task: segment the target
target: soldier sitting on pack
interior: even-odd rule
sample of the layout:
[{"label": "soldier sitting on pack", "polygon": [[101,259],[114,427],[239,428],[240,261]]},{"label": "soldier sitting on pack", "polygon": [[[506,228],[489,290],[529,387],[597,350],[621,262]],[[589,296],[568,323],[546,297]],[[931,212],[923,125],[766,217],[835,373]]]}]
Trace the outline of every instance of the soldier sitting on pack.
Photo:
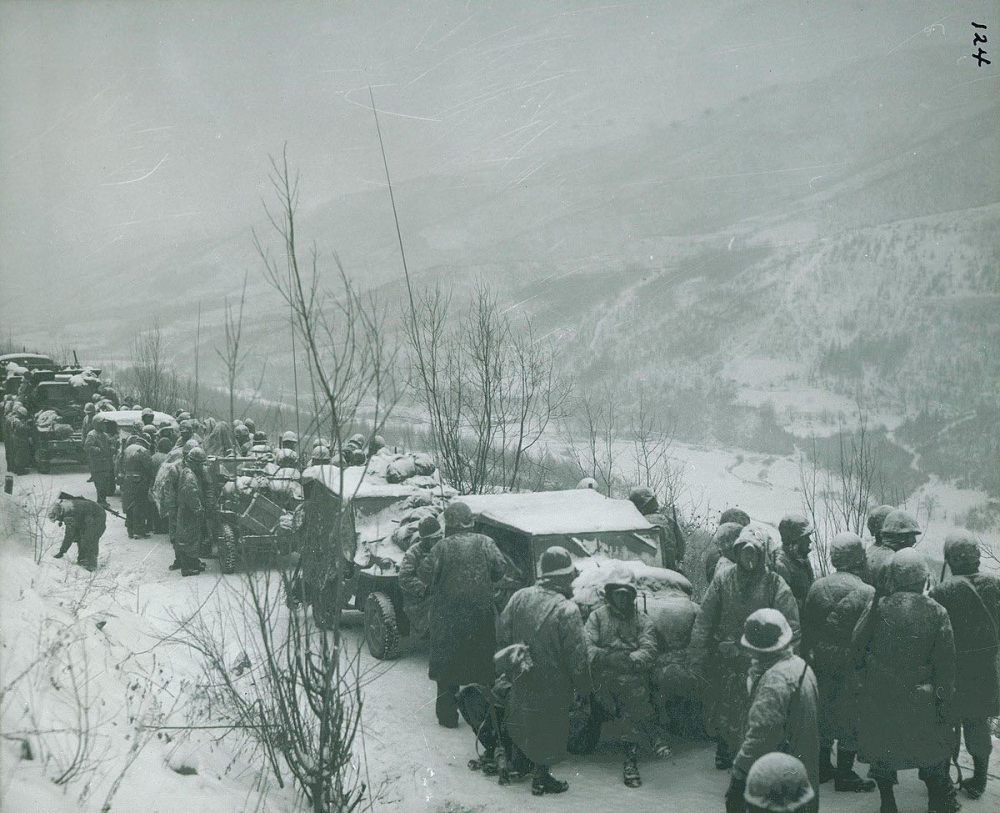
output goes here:
[{"label": "soldier sitting on pack", "polygon": [[89,571],[94,571],[97,566],[99,551],[99,541],[106,528],[105,509],[97,503],[83,498],[60,495],[59,500],[51,506],[48,515],[49,519],[65,526],[65,537],[55,558],[62,558],[73,544],[77,544],[78,550],[77,563]]}]

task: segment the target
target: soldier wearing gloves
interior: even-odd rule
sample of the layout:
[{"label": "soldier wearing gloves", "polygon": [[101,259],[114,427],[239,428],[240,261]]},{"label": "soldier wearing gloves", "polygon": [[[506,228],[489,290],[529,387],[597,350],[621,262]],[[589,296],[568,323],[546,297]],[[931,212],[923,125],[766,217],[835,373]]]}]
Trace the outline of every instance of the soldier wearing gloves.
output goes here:
[{"label": "soldier wearing gloves", "polygon": [[592,690],[586,639],[579,609],[571,599],[573,578],[578,574],[569,553],[562,547],[550,547],[540,557],[540,576],[534,585],[518,590],[511,598],[501,616],[498,636],[500,647],[524,644],[530,653],[532,667],[513,678],[507,701],[506,726],[512,741],[533,765],[531,793],[538,796],[567,792],[569,784],[550,775],[550,767],[565,758],[569,731],[569,716],[575,695],[588,696]]},{"label": "soldier wearing gloves", "polygon": [[650,672],[657,655],[656,639],[651,620],[636,609],[637,592],[629,571],[628,578],[620,582],[610,582],[605,587],[605,603],[590,614],[585,626],[585,630],[596,699],[606,719],[626,719],[634,733],[625,741],[626,752],[623,770],[624,783],[628,787],[638,787],[642,784],[637,762],[637,732],[647,739],[658,754],[669,755],[669,749],[659,732],[650,698]]},{"label": "soldier wearing gloves", "polygon": [[753,764],[747,777],[744,797],[748,813],[797,813],[807,810],[807,806],[815,799],[815,791],[811,785],[805,767],[801,761],[790,755],[780,752],[772,752],[761,757]]},{"label": "soldier wearing gloves", "polygon": [[[911,548],[903,548],[891,558],[888,569],[889,594],[878,599],[860,619],[854,635],[854,646],[860,666],[861,696],[859,719],[859,755],[871,765],[869,776],[876,781],[881,797],[881,813],[898,813],[894,792],[898,770],[917,769],[928,790],[929,813],[954,813],[961,808],[948,771],[953,737],[951,709],[955,683],[955,641],[947,610],[925,594],[931,576],[923,556]],[[884,531],[890,526],[893,514],[889,514]]]},{"label": "soldier wearing gloves", "polygon": [[[860,777],[853,771],[856,754],[859,693],[858,677],[851,656],[851,642],[854,629],[862,614],[874,598],[875,590],[860,579],[865,567],[865,553],[861,537],[845,531],[834,538],[831,545],[831,561],[837,572],[817,580],[809,590],[802,618],[802,653],[810,659],[817,676],[821,700],[820,711],[820,754],[819,783],[834,779],[836,792],[870,792],[875,790],[875,782]],[[837,746],[837,767],[832,765],[832,751],[835,741]]]},{"label": "soldier wearing gloves", "polygon": [[[734,760],[730,787],[726,796],[726,813],[742,813],[750,769],[758,759],[773,751],[780,751],[794,756],[804,764],[811,787],[818,788],[819,748],[817,721],[819,699],[815,675],[803,659],[792,652],[793,631],[784,616],[778,610],[762,609],[753,613],[746,621],[740,645],[751,655],[751,665],[747,679],[750,689],[749,707],[742,744]],[[803,810],[819,810],[818,798],[814,798]]]},{"label": "soldier wearing gloves", "polygon": [[61,546],[54,558],[62,558],[74,543],[78,547],[77,563],[89,571],[94,571],[97,566],[99,551],[99,541],[106,528],[105,509],[97,503],[83,498],[71,498],[63,495],[50,509],[48,515],[49,519],[65,526],[65,535]]},{"label": "soldier wearing gloves", "polygon": [[731,767],[732,759],[741,743],[748,702],[746,676],[750,657],[739,645],[746,619],[755,611],[765,608],[778,609],[790,624],[793,647],[799,640],[799,612],[794,597],[785,581],[767,568],[766,537],[762,532],[749,526],[742,530],[733,547],[737,565],[719,573],[709,586],[696,617],[689,650],[692,668],[703,677],[706,726],[717,742],[716,767],[721,770]]},{"label": "soldier wearing gloves", "polygon": [[944,547],[945,561],[952,575],[930,591],[930,596],[947,610],[954,634],[956,653],[956,679],[952,714],[955,725],[954,752],[958,752],[960,735],[964,732],[966,748],[973,759],[974,775],[962,783],[962,789],[969,798],[978,799],[985,793],[992,742],[988,718],[1000,716],[1000,680],[998,676],[998,632],[1000,628],[1000,578],[993,574],[980,572],[980,549],[977,540],[968,531],[960,530],[947,535]]}]

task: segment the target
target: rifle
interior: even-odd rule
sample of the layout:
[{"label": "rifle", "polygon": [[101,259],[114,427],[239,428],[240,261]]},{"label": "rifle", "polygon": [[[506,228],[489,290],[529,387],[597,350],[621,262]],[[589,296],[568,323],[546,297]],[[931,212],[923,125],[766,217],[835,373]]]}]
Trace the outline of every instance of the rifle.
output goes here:
[{"label": "rifle", "polygon": [[[83,500],[91,502],[95,502],[81,496],[67,494],[66,492],[60,492],[58,499],[63,500]],[[98,502],[96,504],[100,505],[106,512],[121,519],[125,519],[124,515],[112,509],[108,506]]]}]

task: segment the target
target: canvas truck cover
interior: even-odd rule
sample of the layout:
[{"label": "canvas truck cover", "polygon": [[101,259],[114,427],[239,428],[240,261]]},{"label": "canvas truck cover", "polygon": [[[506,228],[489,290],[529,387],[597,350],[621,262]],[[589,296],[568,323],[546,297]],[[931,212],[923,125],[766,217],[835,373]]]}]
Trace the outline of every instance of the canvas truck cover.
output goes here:
[{"label": "canvas truck cover", "polygon": [[[103,419],[114,421],[120,428],[124,428],[141,425],[141,410],[119,410],[115,411],[100,412],[100,414]],[[154,411],[154,420],[153,422],[156,427],[169,426],[176,426],[176,421],[173,417],[166,413]]]},{"label": "canvas truck cover", "polygon": [[648,531],[653,528],[629,500],[610,499],[591,489],[572,489],[574,490],[470,496],[459,498],[484,521],[533,536],[562,535],[615,532]]}]

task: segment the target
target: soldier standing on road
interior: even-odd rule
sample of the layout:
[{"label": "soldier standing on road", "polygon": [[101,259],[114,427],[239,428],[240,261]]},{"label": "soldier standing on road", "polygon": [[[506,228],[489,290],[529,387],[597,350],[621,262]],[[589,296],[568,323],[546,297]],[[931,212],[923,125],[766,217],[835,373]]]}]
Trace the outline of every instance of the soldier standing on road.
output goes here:
[{"label": "soldier standing on road", "polygon": [[[836,535],[831,544],[831,561],[837,572],[817,580],[809,590],[802,617],[802,653],[810,659],[817,676],[820,693],[820,753],[819,780],[821,784],[833,778],[837,792],[871,792],[875,790],[875,782],[860,777],[853,769],[856,755],[859,693],[858,677],[851,658],[852,635],[857,622],[874,597],[875,590],[859,578],[865,567],[865,553],[862,541],[856,534],[847,532]],[[837,766],[832,765],[832,748],[837,743]]]},{"label": "soldier standing on road", "polygon": [[669,755],[669,749],[659,730],[650,698],[650,673],[657,656],[657,643],[652,623],[648,616],[638,612],[636,605],[637,592],[630,571],[628,577],[619,582],[609,582],[605,587],[605,602],[590,614],[585,626],[585,630],[596,699],[608,719],[624,719],[633,729],[626,738],[623,771],[624,784],[628,787],[639,787],[642,783],[637,762],[637,734],[646,739],[658,755]]},{"label": "soldier standing on road", "polygon": [[[805,767],[812,787],[819,787],[818,693],[815,675],[807,663],[792,651],[792,629],[782,614],[775,609],[762,609],[753,613],[745,623],[741,646],[751,655],[751,665],[747,680],[751,687],[748,713],[741,746],[734,760],[731,783],[726,798],[727,813],[742,813],[749,770],[758,759],[773,751],[785,751],[800,760]],[[804,810],[818,811],[819,806],[816,797]]]},{"label": "soldier standing on road", "polygon": [[106,528],[105,509],[97,503],[83,498],[61,498],[51,507],[48,515],[49,519],[65,526],[65,535],[61,546],[54,558],[62,558],[73,544],[77,544],[78,550],[77,563],[89,571],[94,571],[97,566],[99,551],[99,541]]},{"label": "soldier standing on road", "polygon": [[676,521],[661,512],[658,500],[651,489],[647,487],[636,487],[630,492],[629,499],[643,515],[648,522],[659,529],[664,566],[668,568],[681,572],[683,560],[685,555],[686,544],[683,534]]},{"label": "soldier standing on road", "polygon": [[506,727],[513,743],[534,764],[531,791],[535,795],[567,792],[569,784],[550,775],[550,767],[566,757],[569,729],[569,717],[575,696],[589,697],[591,689],[588,651],[579,607],[572,601],[572,583],[577,573],[569,553],[562,547],[550,547],[542,555],[539,563],[540,575],[535,585],[518,590],[511,598],[501,616],[498,639],[501,646],[525,645],[532,661],[530,668],[514,678],[507,699]]},{"label": "soldier standing on road", "polygon": [[114,442],[109,431],[113,424],[99,414],[94,417],[93,428],[88,434],[84,445],[89,471],[97,493],[97,503],[107,506],[107,497],[115,493],[114,455],[115,451]]},{"label": "soldier standing on road", "polygon": [[[924,556],[911,548],[899,549],[887,565],[889,594],[879,598],[860,619],[854,635],[854,648],[860,667],[859,753],[870,765],[869,777],[875,780],[881,796],[881,813],[898,813],[894,792],[898,770],[917,769],[928,790],[928,808],[931,813],[956,813],[961,807],[948,771],[953,745],[953,723],[951,709],[955,684],[955,641],[947,610],[925,594],[931,577]],[[886,519],[883,535],[887,532],[895,512]]]},{"label": "soldier standing on road", "polygon": [[85,441],[90,431],[93,427],[93,421],[96,414],[96,407],[94,403],[89,401],[84,404],[84,415],[81,426],[81,438]]},{"label": "soldier standing on road", "polygon": [[494,678],[493,656],[496,650],[496,612],[493,599],[494,585],[503,578],[506,568],[504,556],[488,536],[472,532],[473,516],[467,504],[457,501],[449,504],[444,513],[446,537],[433,547],[427,559],[428,584],[431,598],[430,623],[431,632],[429,678],[437,683],[436,715],[440,726],[455,728],[458,724],[457,691],[461,685],[476,683],[492,686]]},{"label": "soldier standing on road", "polygon": [[800,616],[810,588],[814,581],[814,573],[809,558],[812,543],[811,536],[814,530],[811,522],[804,515],[792,513],[785,516],[777,526],[782,542],[782,548],[774,555],[773,570],[783,578],[791,590],[799,607]]},{"label": "soldier standing on road", "polygon": [[801,761],[790,755],[780,752],[772,752],[761,757],[753,764],[747,777],[744,797],[748,813],[800,813],[807,810],[807,806],[815,799],[815,791],[812,787],[805,767]]},{"label": "soldier standing on road", "polygon": [[724,770],[731,767],[732,759],[741,743],[748,702],[746,678],[750,658],[739,644],[746,619],[754,612],[763,608],[777,609],[786,617],[792,631],[792,645],[797,644],[799,637],[799,619],[798,606],[788,586],[782,578],[768,569],[766,549],[767,537],[758,529],[745,527],[733,546],[736,566],[720,572],[708,587],[694,624],[689,651],[692,670],[701,675],[705,686],[706,725],[717,743],[715,762],[717,769]]},{"label": "soldier standing on road", "polygon": [[185,450],[183,456],[183,464],[179,472],[177,514],[175,533],[176,537],[176,552],[181,565],[182,577],[197,575],[203,571],[205,566],[199,559],[205,528],[205,497],[203,487],[203,469],[208,457],[202,448],[196,446]]},{"label": "soldier standing on road", "polygon": [[980,572],[980,550],[978,542],[970,532],[962,530],[949,534],[945,539],[944,556],[952,575],[932,590],[930,596],[947,610],[955,636],[956,658],[956,680],[952,716],[956,723],[954,753],[958,752],[961,736],[964,731],[966,748],[973,759],[974,775],[962,783],[962,789],[970,799],[979,799],[985,792],[990,755],[992,751],[989,718],[1000,716],[1000,679],[998,675],[998,632],[1000,628],[1000,578],[993,574]]},{"label": "soldier standing on road", "polygon": [[122,505],[126,518],[126,526],[129,538],[149,538],[147,505],[149,489],[152,483],[152,456],[146,442],[136,435],[126,449],[123,458]]},{"label": "soldier standing on road", "polygon": [[12,412],[12,416],[8,425],[9,437],[5,442],[10,448],[10,471],[15,474],[22,475],[27,473],[32,461],[31,434],[31,427],[29,414],[22,402],[16,402]]}]

